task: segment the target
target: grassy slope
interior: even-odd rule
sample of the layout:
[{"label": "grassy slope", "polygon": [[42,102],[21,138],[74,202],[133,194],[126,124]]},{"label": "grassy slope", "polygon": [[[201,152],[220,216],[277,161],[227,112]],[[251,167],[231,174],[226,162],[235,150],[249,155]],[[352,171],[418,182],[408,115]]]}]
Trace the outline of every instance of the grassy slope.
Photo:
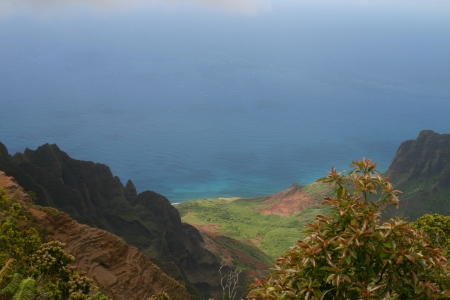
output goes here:
[{"label": "grassy slope", "polygon": [[[309,207],[297,214],[288,217],[284,217],[277,215],[264,215],[257,211],[268,205],[264,201],[267,197],[244,199],[213,199],[188,201],[177,206],[183,221],[199,228],[203,226],[211,226],[210,230],[235,239],[245,243],[253,244],[267,254],[272,261],[281,255],[303,237],[302,231],[307,223],[312,221],[316,215],[324,213],[324,208],[320,207]],[[317,185],[312,185],[301,188],[320,203],[320,200],[324,193],[324,188]]]}]

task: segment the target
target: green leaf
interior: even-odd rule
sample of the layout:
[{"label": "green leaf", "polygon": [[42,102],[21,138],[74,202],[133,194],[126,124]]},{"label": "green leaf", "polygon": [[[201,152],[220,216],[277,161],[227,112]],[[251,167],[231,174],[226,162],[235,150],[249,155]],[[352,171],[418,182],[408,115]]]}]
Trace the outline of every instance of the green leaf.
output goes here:
[{"label": "green leaf", "polygon": [[419,265],[423,267],[425,270],[427,267],[427,265],[424,259],[419,259],[421,260],[418,260]]},{"label": "green leaf", "polygon": [[4,288],[0,291],[0,295],[8,292],[12,294],[13,294],[17,291],[19,287],[23,277],[21,274],[15,273],[13,276],[13,277],[6,287]]},{"label": "green leaf", "polygon": [[29,300],[33,299],[35,295],[35,291],[36,283],[34,279],[32,278],[27,278],[23,280],[22,280],[18,289],[14,294],[13,296],[13,300]]},{"label": "green leaf", "polygon": [[351,256],[346,256],[346,262],[349,266],[351,263]]}]

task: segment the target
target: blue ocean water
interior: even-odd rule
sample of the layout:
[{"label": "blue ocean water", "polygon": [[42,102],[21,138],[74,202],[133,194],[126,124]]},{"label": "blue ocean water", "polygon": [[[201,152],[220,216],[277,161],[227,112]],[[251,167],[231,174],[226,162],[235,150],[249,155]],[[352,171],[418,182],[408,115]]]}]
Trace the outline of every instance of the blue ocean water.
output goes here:
[{"label": "blue ocean water", "polygon": [[24,1],[22,6],[8,5],[8,0],[0,8],[0,139],[11,153],[53,142],[72,157],[107,164],[123,182],[131,178],[139,191],[150,189],[167,196],[173,203],[198,198],[265,195],[286,189],[295,182],[307,184],[322,176],[333,166],[345,170],[352,160],[368,157],[378,162],[381,171],[385,171],[401,142],[416,137],[422,129],[431,129],[443,134],[450,132],[450,4],[446,1],[309,1],[194,1],[187,3],[155,1],[150,4],[136,2],[130,7],[123,6],[119,0],[112,7],[92,6],[74,1],[53,7],[46,1]]}]

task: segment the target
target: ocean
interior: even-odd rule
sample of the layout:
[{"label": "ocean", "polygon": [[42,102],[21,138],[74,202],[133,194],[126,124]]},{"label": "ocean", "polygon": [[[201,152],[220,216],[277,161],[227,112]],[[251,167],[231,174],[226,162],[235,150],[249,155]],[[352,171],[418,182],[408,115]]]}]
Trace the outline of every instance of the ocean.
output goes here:
[{"label": "ocean", "polygon": [[175,203],[200,198],[233,197],[253,197],[279,192],[297,182],[303,185],[311,183],[335,166],[340,170],[346,170],[351,161],[366,157],[378,162],[380,171],[386,170],[401,142],[416,138],[421,130],[430,129],[440,133],[450,133],[450,1],[409,1],[322,1],[292,0],[130,1],[115,0],[105,7],[103,1],[62,1],[57,5],[50,2],[25,0],[18,6],[13,0],[5,0],[0,6],[0,141],[13,153],[37,147],[45,143],[55,143],[72,157],[106,164],[124,183],[131,178],[139,191],[154,190]]}]

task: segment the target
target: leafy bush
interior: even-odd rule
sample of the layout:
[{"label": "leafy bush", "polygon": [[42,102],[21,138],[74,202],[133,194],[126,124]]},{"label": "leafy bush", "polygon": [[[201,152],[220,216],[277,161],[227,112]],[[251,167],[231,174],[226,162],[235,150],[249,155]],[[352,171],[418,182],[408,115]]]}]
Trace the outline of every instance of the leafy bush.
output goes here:
[{"label": "leafy bush", "polygon": [[0,266],[3,266],[9,259],[13,259],[15,267],[19,272],[24,273],[28,268],[30,264],[30,256],[39,248],[41,241],[37,231],[33,228],[25,228],[19,225],[19,220],[26,220],[25,216],[21,212],[21,205],[18,203],[9,203],[8,199],[4,190],[0,187]]},{"label": "leafy bush", "polygon": [[72,270],[69,266],[75,260],[73,256],[68,254],[64,251],[65,244],[58,241],[53,241],[46,243],[42,244],[39,248],[31,257],[31,264],[32,264],[34,273],[38,275],[56,276],[67,280]]},{"label": "leafy bush", "polygon": [[91,289],[93,281],[86,277],[85,273],[76,271],[70,264],[74,262],[74,257],[64,251],[65,244],[57,241],[42,243],[38,234],[34,228],[23,225],[26,218],[19,203],[9,203],[6,193],[0,187],[0,299],[12,299],[39,299],[46,298],[56,300],[64,299],[75,300],[105,300],[110,299],[99,292],[90,298]]},{"label": "leafy bush", "polygon": [[413,223],[415,227],[425,232],[429,236],[431,243],[443,249],[447,258],[450,258],[450,216],[445,216],[437,214],[426,214],[418,219]]},{"label": "leafy bush", "polygon": [[376,170],[376,164],[364,159],[351,164],[353,169],[346,174],[336,172],[335,168],[325,177],[317,181],[334,184],[335,188],[333,196],[324,199],[324,204],[332,209],[328,216],[317,216],[313,223],[307,225],[306,238],[293,247],[277,260],[274,271],[266,281],[260,280],[253,285],[247,299],[441,299],[450,297],[450,285],[449,266],[440,249],[429,243],[428,237],[406,221],[396,218],[383,222],[380,216],[388,207],[399,204],[397,195],[399,191],[394,190],[390,182]]}]

